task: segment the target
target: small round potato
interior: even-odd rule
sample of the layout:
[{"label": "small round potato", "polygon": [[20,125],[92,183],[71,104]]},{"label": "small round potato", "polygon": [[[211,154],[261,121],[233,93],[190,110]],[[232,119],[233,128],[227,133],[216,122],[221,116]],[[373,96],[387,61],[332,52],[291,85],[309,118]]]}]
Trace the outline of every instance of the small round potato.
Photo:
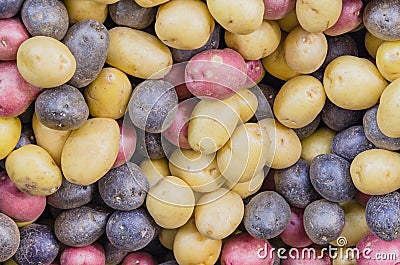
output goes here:
[{"label": "small round potato", "polygon": [[143,7],[152,7],[160,5],[169,1],[171,0],[134,0],[136,3]]},{"label": "small round potato", "polygon": [[319,127],[313,134],[306,138],[301,141],[302,150],[301,153],[301,157],[308,162],[311,163],[314,157],[321,154],[327,154],[331,153],[331,147],[332,141],[336,134],[336,132],[332,130],[327,127]]},{"label": "small round potato", "polygon": [[132,76],[145,79],[150,78],[159,78],[167,74],[166,68],[172,65],[172,55],[168,47],[164,44],[156,37],[146,32],[126,27],[116,27],[110,30],[109,29],[110,41],[110,45],[106,61],[110,65],[119,69]]},{"label": "small round potato", "polygon": [[400,108],[399,101],[398,101],[400,94],[400,79],[398,79],[393,82],[387,86],[387,87],[383,92],[380,99],[380,103],[378,107],[377,116],[377,120],[378,126],[382,133],[387,136],[393,138],[400,138],[400,127],[399,122],[400,116],[398,112]]},{"label": "small round potato", "polygon": [[108,14],[108,8],[107,4],[100,3],[90,0],[63,0],[64,3],[67,9],[69,18],[69,22],[71,25],[84,20],[95,20],[101,22],[99,23],[104,23]]},{"label": "small round potato", "polygon": [[383,91],[388,84],[379,71],[373,63],[366,59],[353,56],[346,55],[344,56],[340,56],[329,63],[324,72],[323,83],[327,97],[336,105],[342,108],[352,110],[359,110],[371,107],[377,103]]},{"label": "small round potato", "polygon": [[173,264],[188,265],[197,264],[208,265],[212,265],[216,263],[220,254],[222,246],[222,241],[208,238],[199,233],[196,227],[194,220],[192,219],[177,231],[174,241],[173,248],[173,252],[176,259],[178,263],[170,263]]},{"label": "small round potato", "polygon": [[0,117],[0,159],[4,159],[14,149],[18,142],[20,137],[22,128],[20,120],[18,117],[12,118],[10,118]]},{"label": "small round potato", "polygon": [[258,29],[261,25],[263,20],[264,10],[264,5],[263,0],[237,0],[233,1],[227,0],[207,0],[207,5],[212,15],[219,24],[227,30],[233,33],[245,35],[253,32]]},{"label": "small round potato", "polygon": [[191,50],[200,48],[208,41],[214,29],[215,23],[205,3],[199,0],[174,0],[161,5],[158,9],[155,24],[155,31],[158,37],[164,44],[177,49]]},{"label": "small round potato", "polygon": [[160,159],[153,160],[151,159],[147,159],[143,160],[140,164],[140,167],[145,175],[149,183],[149,187],[151,188],[157,184],[163,177],[170,176],[171,174],[169,168],[168,161],[165,157]]},{"label": "small round potato", "polygon": [[284,84],[279,91],[275,99],[275,102],[273,106],[274,113],[277,119],[285,126],[291,128],[301,128],[309,124],[316,118],[323,108],[325,103],[326,97],[322,83],[314,77],[306,75],[298,76],[291,79]]},{"label": "small round potato", "polygon": [[350,171],[352,178],[354,184],[358,190],[366,194],[373,195],[381,195],[389,193],[400,188],[400,154],[395,152],[381,149],[371,149],[373,150],[368,150],[361,153],[355,157],[351,164]]},{"label": "small round potato", "polygon": [[192,150],[182,149],[177,149],[169,158],[169,167],[172,175],[182,179],[196,192],[211,192],[218,189],[223,185],[225,180],[218,169],[215,154],[204,154],[196,152]]},{"label": "small round potato", "polygon": [[158,225],[167,229],[174,229],[182,226],[189,220],[193,213],[195,202],[195,198],[193,192],[188,184],[178,177],[168,176],[161,180],[154,186],[150,189],[146,199],[146,207],[150,214]]},{"label": "small round potato", "polygon": [[342,0],[302,0],[296,2],[296,9],[297,17],[301,26],[307,31],[313,33],[322,32],[335,24],[339,18],[342,10]]},{"label": "small round potato", "polygon": [[90,114],[94,117],[112,118],[115,119],[121,118],[125,114],[132,90],[132,86],[126,74],[116,68],[110,67],[102,69],[100,73],[97,77],[84,91],[84,96],[88,106]]},{"label": "small round potato", "polygon": [[64,176],[69,182],[80,185],[90,185],[98,180],[110,170],[116,159],[118,153],[120,132],[118,124],[115,120],[108,118],[91,118],[84,123],[79,129],[72,131],[65,143],[61,157],[61,165]]},{"label": "small round potato", "polygon": [[380,45],[377,51],[376,56],[376,63],[377,67],[382,75],[387,80],[391,82],[400,77],[400,41],[394,41],[390,42],[385,42]]},{"label": "small round potato", "polygon": [[236,193],[243,199],[244,199],[254,194],[258,191],[259,191],[263,183],[265,176],[264,170],[262,170],[254,176],[253,176],[251,180],[246,182],[240,183],[233,183],[227,180],[225,183],[225,187],[226,187],[230,190]]},{"label": "small round potato", "polygon": [[244,203],[240,196],[236,193],[223,188],[204,195],[199,199],[198,204],[195,208],[195,221],[198,231],[205,237],[213,239],[224,239],[233,233],[243,219],[244,211]]},{"label": "small round potato", "polygon": [[17,66],[20,73],[24,79],[33,85],[44,88],[56,87],[65,83],[74,75],[76,68],[76,61],[69,48],[59,41],[50,37],[42,36],[37,36],[28,39],[22,43],[17,52]]},{"label": "small round potato", "polygon": [[323,33],[311,33],[306,31],[299,26],[291,31],[288,35],[284,41],[284,55],[287,63],[289,67],[295,71],[305,74],[311,73],[317,70],[323,63],[326,57],[327,52],[328,48],[327,39]]},{"label": "small round potato", "polygon": [[272,21],[264,20],[262,24],[258,29],[251,33],[246,35],[242,35],[229,32],[230,31],[225,31],[225,36],[224,36],[227,46],[239,52],[245,60],[257,60],[265,57],[269,55],[274,52],[277,48],[280,42],[281,36],[281,32],[279,26],[276,21]]},{"label": "small round potato", "polygon": [[16,150],[9,154],[6,160],[6,170],[10,178],[20,190],[34,196],[46,196],[55,193],[61,185],[62,181],[62,175],[60,170],[50,155],[46,150],[39,146],[31,144],[28,144]]},{"label": "small round potato", "polygon": [[368,31],[367,31],[365,35],[365,37],[364,41],[366,49],[371,56],[371,57],[376,58],[377,51],[380,45],[385,41],[376,37],[373,35]]}]

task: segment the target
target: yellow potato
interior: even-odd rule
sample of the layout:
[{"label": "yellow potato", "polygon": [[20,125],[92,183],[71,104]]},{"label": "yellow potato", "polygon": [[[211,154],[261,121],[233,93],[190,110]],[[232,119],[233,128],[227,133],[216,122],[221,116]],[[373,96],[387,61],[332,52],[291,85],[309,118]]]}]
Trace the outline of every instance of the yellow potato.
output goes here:
[{"label": "yellow potato", "polygon": [[122,117],[125,114],[132,90],[132,86],[126,74],[115,68],[110,67],[108,68],[103,68],[97,78],[84,89],[84,96],[90,112],[93,117],[98,117],[118,119]]},{"label": "yellow potato", "polygon": [[378,69],[384,78],[391,82],[395,80],[400,77],[400,41],[391,41],[389,42],[383,42],[378,48],[376,55],[376,64]]},{"label": "yellow potato", "polygon": [[18,263],[16,263],[12,258],[4,262],[4,265],[18,265]]},{"label": "yellow potato", "polygon": [[283,18],[277,21],[282,31],[289,32],[296,27],[299,26],[299,22],[297,18],[297,15],[295,10],[293,10],[293,11]]},{"label": "yellow potato", "polygon": [[337,21],[341,13],[342,9],[342,0],[297,0],[296,3],[296,9],[297,17],[301,26],[308,32],[315,33],[322,32],[327,29],[334,25]]},{"label": "yellow potato", "polygon": [[15,221],[15,222],[17,226],[17,227],[21,228],[25,226],[29,225],[35,222],[37,220],[33,220],[31,221],[21,222]]},{"label": "yellow potato", "polygon": [[91,1],[103,4],[112,4],[117,2],[121,0],[88,0]]},{"label": "yellow potato", "polygon": [[191,50],[200,48],[208,41],[214,29],[215,23],[205,3],[199,0],[174,0],[161,5],[158,9],[155,24],[155,31],[158,37],[164,44],[177,49]]},{"label": "yellow potato", "polygon": [[18,189],[31,195],[36,196],[47,196],[56,192],[61,185],[62,181],[62,175],[60,170],[48,152],[40,146],[29,144],[11,152],[6,159],[6,170],[10,178],[14,183]]},{"label": "yellow potato", "polygon": [[250,181],[253,176],[262,170],[269,156],[272,156],[271,142],[266,131],[263,131],[260,125],[256,123],[246,123],[237,127],[232,136],[225,146],[218,151],[217,156],[217,162],[219,170],[226,179],[233,183]]},{"label": "yellow potato", "polygon": [[20,120],[18,117],[12,118],[0,117],[0,159],[3,159],[14,149],[18,142],[20,137],[22,128]]},{"label": "yellow potato", "polygon": [[144,160],[140,163],[140,167],[145,175],[149,183],[150,188],[157,184],[159,180],[160,180],[164,177],[172,175],[171,174],[169,170],[168,160],[166,158],[162,158],[154,160],[150,159],[146,159]]},{"label": "yellow potato", "polygon": [[194,209],[195,199],[193,192],[188,184],[178,177],[172,176],[167,176],[161,180],[154,186],[150,189],[146,199],[146,207],[150,214],[158,225],[167,229],[174,229],[183,226],[191,217]]},{"label": "yellow potato", "polygon": [[357,249],[356,249],[353,247],[348,247],[350,248],[342,247],[344,248],[340,248],[333,254],[337,256],[337,258],[334,258],[333,261],[332,265],[357,265]]},{"label": "yellow potato", "polygon": [[301,128],[309,124],[316,118],[323,108],[325,103],[326,97],[323,85],[319,80],[314,77],[306,75],[302,75],[293,78],[289,80],[282,86],[277,95],[273,106],[273,110],[276,117],[279,121],[281,123],[287,127],[296,129]]},{"label": "yellow potato", "polygon": [[115,120],[108,118],[91,118],[84,123],[79,129],[72,131],[64,146],[61,157],[61,165],[64,176],[68,181],[82,186],[89,185],[97,181],[110,170],[116,159],[118,153],[120,132],[118,124]]},{"label": "yellow potato", "polygon": [[355,157],[351,164],[350,171],[353,182],[356,188],[363,193],[371,195],[381,195],[389,193],[400,188],[400,154],[395,152],[381,149],[371,149],[361,153]]},{"label": "yellow potato", "polygon": [[200,265],[214,265],[217,261],[221,252],[222,244],[222,240],[216,240],[210,239],[201,235],[197,229],[193,219],[181,227],[178,231],[175,237],[173,248],[173,252],[176,259],[179,265],[192,265],[196,264]]},{"label": "yellow potato", "polygon": [[336,105],[342,108],[353,110],[359,110],[369,108],[375,105],[378,101],[383,91],[388,84],[379,71],[373,63],[366,59],[348,55],[346,56],[340,56],[329,63],[324,72],[323,83],[327,97]]},{"label": "yellow potato", "polygon": [[173,245],[176,234],[178,230],[179,229],[169,229],[161,228],[159,235],[158,235],[160,243],[165,247],[168,249],[173,250]]},{"label": "yellow potato", "polygon": [[42,147],[49,153],[59,167],[61,164],[61,156],[64,145],[71,132],[72,131],[64,131],[51,129],[45,126],[40,122],[35,112],[32,119],[32,127],[35,137],[37,145]]},{"label": "yellow potato", "polygon": [[281,169],[286,168],[296,163],[300,157],[302,151],[302,147],[299,139],[295,132],[291,129],[286,127],[281,124],[276,120],[272,119],[265,119],[258,122],[264,130],[268,132],[268,135],[271,135],[271,141],[272,139],[271,147],[272,149],[269,153],[267,161],[265,165],[269,166],[275,169]]},{"label": "yellow potato", "polygon": [[276,21],[272,21],[264,20],[262,24],[258,29],[251,33],[246,35],[242,35],[233,33],[226,31],[224,36],[225,40],[227,46],[239,52],[245,60],[257,60],[265,57],[269,55],[274,52],[277,48],[280,42],[281,36],[281,32],[279,26]]},{"label": "yellow potato", "polygon": [[229,97],[228,99],[222,100],[202,99],[195,107],[192,112],[188,127],[188,140],[189,144],[194,151],[210,154],[215,152],[221,148],[229,139],[236,127],[240,118],[240,106],[235,97]]},{"label": "yellow potato", "polygon": [[63,0],[68,12],[69,20],[69,24],[74,24],[77,22],[90,19],[90,20],[94,20],[98,21],[102,23],[106,20],[108,13],[108,8],[107,4],[104,4],[89,0]]},{"label": "yellow potato", "polygon": [[255,176],[249,181],[241,183],[233,183],[227,180],[225,184],[225,187],[230,190],[236,193],[243,199],[244,199],[256,193],[261,187],[263,183],[265,175],[263,170],[262,169],[259,173],[255,174]]},{"label": "yellow potato", "polygon": [[368,31],[367,31],[365,35],[365,41],[364,39],[365,46],[368,52],[371,56],[371,57],[376,58],[376,54],[379,47],[384,41],[384,40],[378,38],[373,35]]},{"label": "yellow potato", "polygon": [[17,66],[20,73],[26,81],[35,86],[45,88],[55,87],[64,84],[74,75],[76,68],[76,60],[66,45],[59,41],[53,38],[45,36],[36,36],[28,39],[22,43],[17,52]]},{"label": "yellow potato", "polygon": [[255,113],[257,109],[258,105],[258,100],[255,94],[248,89],[242,89],[237,92],[236,92],[234,96],[238,101],[240,109],[240,119],[243,123],[248,121]]},{"label": "yellow potato", "polygon": [[289,67],[295,71],[303,74],[307,74],[311,73],[315,71],[322,66],[327,54],[328,46],[326,38],[323,33],[311,33],[306,31],[299,26],[290,31],[283,44],[285,59]]},{"label": "yellow potato", "polygon": [[172,64],[172,56],[169,48],[154,36],[146,32],[126,27],[116,27],[110,30],[109,29],[110,41],[110,45],[106,61],[110,65],[119,69],[130,75],[140,78],[146,79],[151,78],[159,78],[168,73]]},{"label": "yellow potato", "polygon": [[224,184],[225,180],[218,169],[215,154],[204,154],[196,152],[192,150],[184,149],[176,149],[169,158],[169,167],[172,175],[180,178],[186,182],[195,192],[211,192],[218,189]]},{"label": "yellow potato", "polygon": [[263,0],[237,0],[233,1],[229,0],[207,0],[207,5],[212,15],[219,24],[224,28],[229,31],[233,33],[245,35],[245,34],[249,34],[257,30],[261,26],[263,19],[264,11],[264,7]]},{"label": "yellow potato", "polygon": [[151,7],[160,5],[169,1],[171,0],[134,0],[137,4],[143,7]]},{"label": "yellow potato", "polygon": [[302,148],[301,157],[309,163],[312,161],[315,156],[322,154],[327,154],[331,153],[331,144],[333,139],[336,134],[336,132],[332,130],[327,127],[321,127],[316,130],[313,134],[306,138],[301,141]]},{"label": "yellow potato", "polygon": [[399,103],[400,91],[400,79],[397,79],[390,84],[383,92],[380,99],[380,103],[378,107],[377,114],[377,120],[378,126],[382,133],[389,137],[396,138],[400,137],[400,128],[399,121],[400,117],[399,113],[400,107]]}]

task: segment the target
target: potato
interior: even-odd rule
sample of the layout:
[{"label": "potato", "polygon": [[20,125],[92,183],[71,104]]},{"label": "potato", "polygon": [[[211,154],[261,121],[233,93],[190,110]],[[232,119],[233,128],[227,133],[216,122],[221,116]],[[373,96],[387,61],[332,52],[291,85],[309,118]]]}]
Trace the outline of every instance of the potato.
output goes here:
[{"label": "potato", "polygon": [[105,255],[103,247],[98,243],[94,243],[87,246],[82,247],[78,248],[68,247],[63,250],[60,257],[60,263],[63,265],[71,265],[78,264],[84,260],[85,264],[88,265],[105,264]]},{"label": "potato", "polygon": [[161,180],[154,186],[150,189],[146,199],[146,207],[150,214],[158,225],[164,228],[171,229],[180,227],[188,221],[192,215],[194,208],[195,200],[193,192],[188,184],[181,179],[173,176],[167,176]]},{"label": "potato", "polygon": [[0,37],[1,41],[0,52],[0,60],[3,61],[15,60],[17,56],[17,52],[19,47],[22,43],[24,41],[30,37],[26,29],[19,18],[11,18],[7,19],[0,20]]},{"label": "potato", "polygon": [[70,24],[74,24],[77,22],[85,20],[95,20],[101,22],[99,23],[104,23],[106,19],[108,12],[108,8],[107,4],[103,4],[90,0],[63,0],[66,7],[68,11],[69,21]]},{"label": "potato", "polygon": [[0,226],[1,230],[0,234],[2,239],[2,249],[0,253],[0,261],[3,262],[11,258],[16,252],[19,247],[20,241],[20,233],[17,226],[13,220],[5,214],[1,213],[0,214]]},{"label": "potato", "polygon": [[227,46],[239,52],[245,60],[257,60],[265,57],[269,55],[275,51],[279,44],[281,37],[281,32],[279,26],[276,21],[272,21],[264,20],[261,26],[256,30],[246,35],[235,34],[225,30],[225,41]]},{"label": "potato", "polygon": [[120,264],[125,257],[127,256],[128,252],[128,251],[123,250],[119,249],[112,244],[108,239],[104,239],[104,236],[102,241],[100,238],[100,241],[104,249],[105,255],[105,264],[107,265],[111,265]]},{"label": "potato", "polygon": [[336,251],[334,255],[338,255],[333,259],[332,264],[333,265],[356,265],[357,259],[358,261],[357,256],[356,250],[355,252],[354,249],[350,247],[341,247],[340,249]]},{"label": "potato", "polygon": [[0,62],[0,117],[16,117],[20,115],[26,111],[30,105],[34,100],[43,90],[43,89],[35,86],[27,82],[19,72],[16,61],[11,61],[7,62]]},{"label": "potato", "polygon": [[342,3],[342,8],[341,13],[336,23],[323,32],[330,36],[338,36],[345,33],[350,32],[355,29],[361,24],[362,20],[363,2],[360,0],[343,0]]},{"label": "potato", "polygon": [[137,252],[131,253],[126,256],[121,264],[122,265],[140,264],[151,265],[158,265],[158,263],[149,253],[139,251],[141,252]]},{"label": "potato", "polygon": [[351,164],[350,171],[353,182],[357,189],[365,194],[374,195],[382,195],[396,190],[400,188],[399,172],[400,154],[395,152],[381,149],[371,149],[373,150],[368,150],[361,153],[355,157]]},{"label": "potato", "polygon": [[400,138],[400,126],[396,123],[400,117],[397,112],[400,106],[398,104],[398,97],[400,94],[400,79],[397,79],[387,86],[387,87],[383,92],[380,99],[380,103],[378,107],[377,114],[377,123],[379,128],[382,132],[385,135],[392,138]]},{"label": "potato", "polygon": [[247,76],[247,80],[245,84],[244,89],[248,89],[251,88],[260,83],[265,76],[265,70],[262,64],[261,60],[250,60],[246,62]]},{"label": "potato", "polygon": [[[339,36],[331,37],[327,36],[328,47],[328,51],[324,62],[322,66],[324,68],[333,60],[338,57],[345,55],[359,56],[358,55],[358,51],[357,44],[353,38],[348,34],[344,34]],[[322,75],[323,77],[323,72]]]},{"label": "potato", "polygon": [[209,12],[206,4],[199,0],[174,0],[161,5],[158,9],[154,28],[158,37],[164,44],[177,49],[191,50],[200,48],[208,41],[214,29],[215,23],[213,18]]},{"label": "potato", "polygon": [[[172,64],[172,56],[170,51],[167,46],[154,36],[146,32],[126,27],[115,27],[109,31],[110,37],[110,45],[106,61],[108,64],[121,70],[128,74],[136,77],[145,79],[150,78],[158,78],[164,76],[168,71],[164,70]],[[147,53],[151,50],[151,54]]]},{"label": "potato", "polygon": [[295,132],[291,129],[286,127],[281,124],[276,120],[270,118],[266,119],[262,119],[259,123],[263,129],[267,132],[267,136],[269,137],[271,142],[270,145],[271,145],[265,166],[266,165],[276,169],[281,169],[286,168],[296,163],[296,162],[300,157],[302,150],[301,144],[299,139]]},{"label": "potato", "polygon": [[113,4],[120,1],[121,0],[89,0],[91,1],[103,4]]},{"label": "potato", "polygon": [[301,141],[302,150],[301,153],[301,158],[309,162],[310,164],[314,157],[321,154],[327,154],[331,153],[331,147],[332,141],[336,134],[336,132],[326,127],[320,127],[310,136],[305,139]]},{"label": "potato", "polygon": [[261,172],[256,173],[252,179],[246,182],[240,183],[233,183],[227,180],[224,186],[231,191],[235,192],[236,193],[243,199],[244,199],[254,194],[260,190],[262,186],[265,177],[264,170],[259,171]]},{"label": "potato", "polygon": [[169,170],[168,160],[166,158],[162,158],[162,159],[153,160],[149,159],[145,159],[140,163],[140,167],[144,173],[149,183],[149,187],[151,188],[157,184],[163,177],[170,176],[171,174]]},{"label": "potato", "polygon": [[271,109],[273,105],[277,92],[278,94],[278,89],[269,85],[263,84],[261,83],[249,89],[256,97],[258,102],[258,105],[254,116],[256,116],[250,119],[251,122],[256,122],[263,119],[267,118],[271,118],[273,117],[273,113]]},{"label": "potato", "polygon": [[277,21],[282,31],[289,32],[296,27],[299,26],[299,22],[297,18],[297,15],[295,10],[289,13],[289,14],[282,18]]},{"label": "potato", "polygon": [[21,16],[22,20],[30,35],[35,36],[46,36],[51,37],[57,40],[61,40],[65,35],[68,29],[68,13],[66,8],[62,2],[58,0],[48,0],[42,1],[30,0],[26,0],[23,4],[21,10]]},{"label": "potato", "polygon": [[215,154],[204,154],[193,151],[194,150],[176,149],[169,158],[169,167],[172,175],[180,178],[186,182],[195,192],[212,192],[222,186],[225,180],[218,169],[217,162]]},{"label": "potato", "polygon": [[[56,192],[61,185],[62,179],[62,175],[60,170],[48,152],[44,149],[36,145],[30,144],[18,149],[9,154],[6,160],[6,169],[10,178],[20,190],[34,196],[46,196]],[[22,168],[21,165],[25,165]]]},{"label": "potato", "polygon": [[289,67],[295,71],[299,72],[303,74],[308,74],[313,72],[317,70],[323,63],[326,57],[328,46],[326,38],[323,33],[311,33],[306,31],[299,26],[290,31],[290,32],[284,41],[283,47],[285,60]]},{"label": "potato", "polygon": [[[342,108],[353,110],[365,109],[371,107],[377,103],[383,91],[386,87],[388,83],[382,76],[374,64],[366,59],[347,55],[345,56],[341,56],[335,59],[326,67],[323,80],[323,83],[327,97],[336,105]],[[350,98],[353,100],[348,100]]]},{"label": "potato", "polygon": [[378,48],[376,55],[376,65],[383,77],[390,82],[395,80],[400,77],[400,71],[398,70],[400,65],[400,41],[392,41],[390,42],[383,42]]},{"label": "potato", "polygon": [[113,165],[112,168],[115,168],[120,166],[124,164],[128,161],[130,161],[133,156],[136,149],[137,140],[137,136],[135,127],[130,123],[124,123],[123,120],[118,120],[119,129],[120,131],[119,148],[116,160],[115,160]]},{"label": "potato", "polygon": [[363,112],[362,110],[350,110],[341,108],[334,104],[328,99],[327,99],[324,107],[321,113],[321,117],[323,122],[331,129],[337,131],[341,131],[358,124],[362,118]]},{"label": "potato", "polygon": [[311,33],[318,33],[323,31],[329,28],[335,24],[338,20],[340,16],[342,9],[342,0],[303,0],[296,2],[296,9],[297,17],[301,26],[307,31]]},{"label": "potato", "polygon": [[19,140],[21,133],[22,128],[20,120],[18,117],[14,117],[16,118],[0,118],[0,159],[3,159],[9,155],[13,150],[17,144]]},{"label": "potato", "polygon": [[258,29],[261,25],[263,20],[264,10],[264,5],[263,0],[238,0],[234,2],[227,0],[222,1],[214,0],[207,0],[207,5],[209,9],[211,14],[220,25],[230,32],[243,35],[251,33]]},{"label": "potato", "polygon": [[112,20],[118,25],[122,26],[126,26],[137,29],[143,29],[149,26],[153,21],[156,15],[157,9],[154,7],[147,8],[139,6],[135,1],[129,0],[120,0],[113,4],[109,5],[109,13]]},{"label": "potato", "polygon": [[[216,263],[218,259],[222,246],[222,241],[208,238],[200,234],[196,227],[194,220],[192,219],[182,227],[178,231],[175,237],[173,248],[174,255],[177,261],[180,265],[201,264],[208,265],[212,265]],[[194,248],[197,250],[193,252]],[[189,256],[188,253],[192,253]]]},{"label": "potato", "polygon": [[385,265],[390,265],[394,262],[400,262],[400,241],[399,239],[391,241],[385,241],[379,238],[372,233],[370,233],[360,240],[356,246],[357,249],[361,250],[365,250],[369,249],[370,254],[366,256],[361,254],[360,257],[357,261],[359,265],[366,265],[371,264],[371,258],[375,257],[378,253],[380,257],[384,256],[388,257],[390,256],[395,258],[391,260],[383,260],[378,262]]},{"label": "potato", "polygon": [[159,234],[159,239],[161,244],[168,249],[173,250],[173,245],[176,234],[178,230],[179,229],[166,229],[162,228]]},{"label": "potato", "polygon": [[304,210],[292,207],[291,208],[291,212],[290,221],[288,225],[285,229],[279,236],[283,242],[289,246],[294,247],[307,247],[313,243],[307,235],[304,228],[303,220],[303,216]]},{"label": "potato", "polygon": [[368,52],[371,56],[371,57],[376,58],[376,54],[379,47],[384,41],[383,39],[380,39],[376,37],[369,32],[367,31],[365,35],[365,39],[364,40],[365,46]]},{"label": "potato", "polygon": [[4,0],[6,1],[2,1],[2,3],[0,7],[0,19],[5,19],[13,17],[18,13],[24,0]]},{"label": "potato", "polygon": [[[171,149],[169,149],[169,145],[172,145],[163,139],[161,133],[150,133],[137,129],[137,145],[135,150],[137,150],[136,154],[146,158],[155,159],[160,159],[165,157],[170,153]],[[173,148],[175,149],[174,145]]]},{"label": "potato", "polygon": [[64,146],[61,157],[61,165],[64,176],[70,182],[80,185],[89,185],[100,179],[112,166],[118,154],[119,142],[119,136],[120,136],[118,124],[115,120],[108,118],[91,118],[84,123],[79,129],[72,131]]},{"label": "potato", "polygon": [[33,85],[44,88],[55,87],[64,84],[74,75],[76,68],[76,61],[70,50],[62,43],[50,37],[42,36],[38,36],[27,39],[20,45],[17,55],[17,66],[20,73],[24,78],[27,81]]},{"label": "potato", "polygon": [[143,7],[152,7],[160,5],[169,1],[171,0],[134,0],[136,3]]},{"label": "potato", "polygon": [[239,119],[240,107],[238,101],[233,97],[222,100],[202,99],[193,109],[188,129],[188,138],[189,144],[194,151],[210,154],[215,152],[221,148],[230,138],[238,123]]},{"label": "potato", "polygon": [[300,128],[305,126],[313,121],[321,111],[323,108],[325,103],[326,97],[322,83],[317,79],[311,76],[304,75],[302,76],[294,77],[285,83],[277,94],[273,108],[276,118],[284,125],[290,128]]},{"label": "potato", "polygon": [[84,96],[89,108],[90,114],[94,117],[112,118],[115,119],[121,118],[125,114],[132,90],[132,86],[126,74],[115,68],[111,67],[107,67],[102,69],[96,79],[87,86],[84,91]]},{"label": "potato", "polygon": [[294,130],[299,139],[302,140],[308,137],[314,133],[316,131],[320,124],[321,120],[321,115],[318,115],[313,121],[305,126]]},{"label": "potato", "polygon": [[248,121],[254,116],[256,111],[258,107],[258,100],[256,95],[248,89],[243,89],[239,91],[235,94],[240,106],[240,121],[244,123]]},{"label": "potato", "polygon": [[295,9],[296,1],[297,0],[287,0],[283,1],[269,0],[264,0],[264,7],[265,5],[264,14],[264,19],[275,20],[281,19],[285,17]]},{"label": "potato", "polygon": [[400,11],[400,0],[371,0],[365,7],[363,13],[363,23],[366,28],[370,33],[378,38],[388,41],[395,41],[400,40],[400,32],[398,28],[398,25],[400,21],[400,17],[398,15]]}]

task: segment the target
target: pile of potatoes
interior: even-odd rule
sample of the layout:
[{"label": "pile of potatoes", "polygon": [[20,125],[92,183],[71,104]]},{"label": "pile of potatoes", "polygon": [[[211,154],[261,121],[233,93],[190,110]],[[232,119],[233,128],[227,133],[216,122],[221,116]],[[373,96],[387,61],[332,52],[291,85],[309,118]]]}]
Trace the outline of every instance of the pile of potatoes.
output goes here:
[{"label": "pile of potatoes", "polygon": [[[107,265],[152,264],[291,265],[299,264],[328,265],[369,264],[383,253],[388,258],[378,264],[393,264],[400,261],[400,28],[400,0],[34,0],[0,0],[0,238],[0,263],[7,265]],[[287,256],[305,249],[312,250],[320,256]],[[355,248],[368,254],[360,256],[342,255]],[[336,247],[336,253],[327,253],[326,246]]]}]

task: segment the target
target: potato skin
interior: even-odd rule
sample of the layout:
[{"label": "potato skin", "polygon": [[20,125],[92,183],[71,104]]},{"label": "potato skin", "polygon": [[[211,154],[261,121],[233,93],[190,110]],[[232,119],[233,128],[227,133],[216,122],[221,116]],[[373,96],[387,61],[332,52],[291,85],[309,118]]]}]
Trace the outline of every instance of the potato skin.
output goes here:
[{"label": "potato skin", "polygon": [[[371,254],[374,255],[379,252],[382,255],[393,253],[397,258],[400,254],[400,240],[386,241],[381,239],[372,233],[370,233],[364,237],[357,243],[356,248],[362,250],[367,248],[371,248]],[[361,255],[357,262],[362,265],[370,265],[371,261],[370,257],[365,257]],[[394,262],[393,261],[382,261],[381,264],[389,265]]]},{"label": "potato skin", "polygon": [[1,213],[0,214],[0,228],[1,233],[0,233],[2,240],[2,250],[0,254],[0,262],[3,262],[11,258],[16,252],[19,246],[20,242],[20,233],[17,226],[13,220],[5,214]]},{"label": "potato skin", "polygon": [[355,29],[360,25],[362,21],[363,1],[359,0],[342,0],[342,9],[339,17],[335,24],[330,27],[324,31],[325,34],[331,36],[338,36],[346,33],[351,31]]},{"label": "potato skin", "polygon": [[171,0],[135,0],[136,3],[143,7],[152,7],[160,5],[169,1]]},{"label": "potato skin", "polygon": [[153,21],[157,12],[157,8],[153,7],[148,8],[140,6],[136,1],[126,0],[121,0],[109,5],[109,13],[111,18],[117,25],[126,26],[137,29],[143,29],[149,26]]},{"label": "potato skin", "polygon": [[357,45],[353,38],[349,35],[348,34],[344,34],[342,35],[331,37],[327,36],[328,49],[326,57],[322,66],[324,68],[333,60],[338,57],[345,55],[359,56],[358,55],[358,50]]},{"label": "potato skin", "polygon": [[113,168],[119,167],[120,166],[124,164],[131,159],[135,152],[136,148],[137,139],[137,135],[135,127],[130,123],[124,123],[123,120],[117,120],[118,123],[120,131],[119,148],[118,152],[117,157],[112,167]]},{"label": "potato skin", "polygon": [[400,41],[392,41],[390,42],[383,42],[378,48],[376,55],[376,64],[380,72],[389,82],[393,82],[395,80],[400,77],[400,72],[398,69],[400,65],[400,56],[397,54],[400,54]]},{"label": "potato skin", "polygon": [[16,146],[19,140],[21,133],[22,128],[20,120],[17,116],[16,118],[0,118],[0,159],[3,159],[7,157],[13,150]]},{"label": "potato skin", "polygon": [[121,264],[122,265],[127,265],[141,263],[147,265],[158,265],[158,263],[149,253],[145,252],[134,252],[136,253],[131,253],[126,256]]},{"label": "potato skin", "polygon": [[24,1],[25,0],[4,0],[1,2],[0,9],[0,19],[5,19],[13,17],[18,13]]},{"label": "potato skin", "polygon": [[361,110],[354,110],[344,109],[338,106],[333,103],[328,99],[327,99],[324,107],[321,112],[321,117],[323,122],[331,129],[335,131],[342,131],[346,129],[359,123],[362,117],[363,113]]},{"label": "potato skin", "polygon": [[301,158],[302,158],[310,163],[314,157],[320,154],[327,154],[331,153],[331,147],[332,141],[336,133],[336,132],[326,127],[320,127],[310,136],[302,140],[301,143],[302,148],[301,153]]},{"label": "potato skin", "polygon": [[22,42],[29,38],[29,34],[19,18],[11,18],[9,19],[4,19],[0,20],[0,37],[2,44],[0,47],[0,60],[3,61],[15,60],[17,56],[17,51]]},{"label": "potato skin", "polygon": [[400,117],[397,112],[400,107],[397,103],[397,99],[400,94],[400,79],[396,79],[396,80],[389,84],[384,90],[381,96],[377,112],[377,123],[379,128],[382,132],[385,135],[392,138],[400,138],[400,127],[397,122]]},{"label": "potato skin", "polygon": [[60,259],[60,263],[64,265],[70,265],[79,264],[83,259],[86,265],[105,264],[106,259],[104,250],[102,246],[98,243],[94,243],[87,246],[77,248],[69,247],[65,248],[61,254]]},{"label": "potato skin", "polygon": [[64,3],[68,11],[69,21],[70,25],[71,25],[83,20],[95,20],[101,22],[99,23],[104,23],[106,19],[108,12],[108,8],[107,4],[100,3],[90,0],[63,0]]},{"label": "potato skin", "polygon": [[299,208],[291,207],[291,214],[290,221],[288,225],[285,229],[279,236],[284,243],[292,247],[307,247],[313,243],[306,233],[304,228],[303,219],[304,210]]},{"label": "potato skin", "polygon": [[264,5],[265,9],[264,10],[264,14],[263,18],[265,19],[272,20],[276,20],[281,19],[285,17],[295,9],[296,1],[297,0],[287,0],[283,1],[269,0],[264,0]]},{"label": "potato skin", "polygon": [[372,35],[368,30],[365,35],[364,41],[366,49],[371,57],[376,58],[376,54],[379,47],[385,41]]},{"label": "potato skin", "polygon": [[297,129],[294,129],[294,131],[300,140],[302,140],[308,137],[314,133],[318,128],[320,124],[321,120],[321,115],[318,115],[312,122],[305,126]]}]

